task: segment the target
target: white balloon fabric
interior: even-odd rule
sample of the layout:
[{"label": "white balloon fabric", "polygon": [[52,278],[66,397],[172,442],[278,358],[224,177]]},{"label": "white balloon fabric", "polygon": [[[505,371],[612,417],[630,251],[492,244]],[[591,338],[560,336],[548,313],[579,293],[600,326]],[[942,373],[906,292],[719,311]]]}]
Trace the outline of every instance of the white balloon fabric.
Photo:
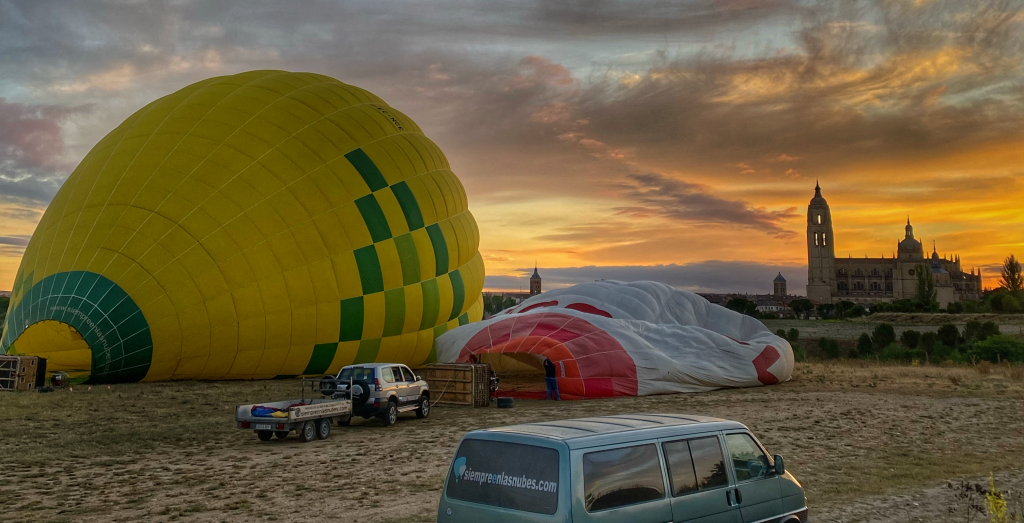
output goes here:
[{"label": "white balloon fabric", "polygon": [[561,395],[585,398],[707,391],[722,388],[749,387],[774,384],[790,379],[795,361],[790,343],[770,332],[759,320],[710,303],[696,294],[656,282],[635,282],[599,281],[551,291],[533,297],[486,320],[453,329],[436,339],[438,362],[465,363],[481,357],[494,360],[499,354],[539,368],[546,357],[555,363]]}]

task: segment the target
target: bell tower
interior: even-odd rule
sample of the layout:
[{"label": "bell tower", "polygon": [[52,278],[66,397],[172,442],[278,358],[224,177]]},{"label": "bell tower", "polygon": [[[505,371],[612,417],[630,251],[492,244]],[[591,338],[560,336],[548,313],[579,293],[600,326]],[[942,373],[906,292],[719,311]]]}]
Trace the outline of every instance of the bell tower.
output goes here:
[{"label": "bell tower", "polygon": [[835,282],[835,255],[833,229],[829,205],[821,194],[820,185],[816,184],[814,197],[810,200],[807,217],[808,278],[807,295],[809,299],[823,303],[831,303]]}]

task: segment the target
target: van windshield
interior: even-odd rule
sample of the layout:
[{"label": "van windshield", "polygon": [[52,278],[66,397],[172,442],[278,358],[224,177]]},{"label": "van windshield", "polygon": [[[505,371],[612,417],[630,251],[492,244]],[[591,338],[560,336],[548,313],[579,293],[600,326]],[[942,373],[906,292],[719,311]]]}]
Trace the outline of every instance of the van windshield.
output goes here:
[{"label": "van windshield", "polygon": [[373,368],[361,367],[350,367],[342,369],[339,375],[338,380],[346,383],[351,380],[361,380],[369,382],[372,382],[374,378],[373,372]]},{"label": "van windshield", "polygon": [[554,449],[522,444],[482,440],[466,439],[460,445],[448,475],[446,494],[449,498],[505,508],[543,514],[553,514],[557,511],[559,480],[559,452]]}]

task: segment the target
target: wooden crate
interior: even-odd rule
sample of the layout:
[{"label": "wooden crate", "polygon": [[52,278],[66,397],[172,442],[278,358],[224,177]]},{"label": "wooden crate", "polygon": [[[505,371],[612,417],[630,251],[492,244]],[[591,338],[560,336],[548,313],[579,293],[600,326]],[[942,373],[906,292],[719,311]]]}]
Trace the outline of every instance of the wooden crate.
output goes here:
[{"label": "wooden crate", "polygon": [[432,400],[437,405],[487,407],[490,403],[490,364],[432,364],[423,369],[423,377],[429,385]]}]

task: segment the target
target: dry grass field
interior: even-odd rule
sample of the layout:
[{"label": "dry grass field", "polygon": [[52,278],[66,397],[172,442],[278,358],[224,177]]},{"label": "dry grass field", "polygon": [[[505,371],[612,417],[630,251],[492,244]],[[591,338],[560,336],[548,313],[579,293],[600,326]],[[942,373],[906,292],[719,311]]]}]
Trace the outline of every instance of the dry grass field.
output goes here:
[{"label": "dry grass field", "polygon": [[329,440],[304,444],[295,439],[260,443],[252,433],[234,430],[233,405],[291,397],[299,387],[295,381],[239,382],[181,382],[126,385],[50,393],[12,393],[0,395],[0,499],[4,504],[3,521],[300,521],[320,517],[364,522],[433,521],[442,480],[458,440],[468,430],[522,422],[632,412],[684,412],[734,419],[751,426],[771,452],[785,455],[788,468],[805,484],[814,522],[896,521],[964,521],[946,513],[953,498],[944,487],[946,480],[959,478],[984,479],[993,471],[1006,488],[1024,489],[1024,367],[906,367],[847,362],[798,364],[793,380],[776,386],[705,393],[558,403],[520,400],[512,410],[437,408],[426,421],[405,413],[397,426],[385,429],[378,421],[354,421],[350,428],[337,428]]}]

